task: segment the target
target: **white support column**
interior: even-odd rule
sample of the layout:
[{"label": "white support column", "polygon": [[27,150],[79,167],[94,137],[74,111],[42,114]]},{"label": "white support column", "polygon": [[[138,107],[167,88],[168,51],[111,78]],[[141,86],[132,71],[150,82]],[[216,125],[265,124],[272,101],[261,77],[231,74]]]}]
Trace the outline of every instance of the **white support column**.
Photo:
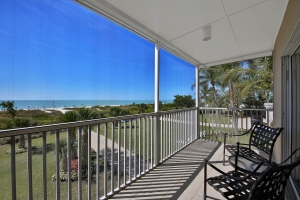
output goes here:
[{"label": "white support column", "polygon": [[195,83],[196,81],[195,85],[196,91],[195,90],[196,94],[195,96],[196,102],[196,106],[198,109],[199,105],[199,70],[197,66],[196,65],[195,74]]},{"label": "white support column", "polygon": [[155,68],[155,81],[154,79],[155,85],[155,95],[154,93],[155,99],[155,110],[154,110],[156,113],[155,128],[154,133],[154,166],[158,165],[159,164],[160,156],[160,128],[159,109],[159,68],[160,70],[159,61],[159,53],[160,49],[159,44],[156,43],[155,46],[155,64],[154,62]]},{"label": "white support column", "polygon": [[159,63],[159,53],[160,49],[159,44],[156,43],[155,46],[155,64],[154,62],[155,68],[155,95],[154,93],[155,99],[155,110],[153,111],[158,112],[159,112],[159,72],[160,68]]},{"label": "white support column", "polygon": [[195,124],[196,128],[195,127],[197,137],[198,139],[200,138],[200,134],[199,121],[200,117],[199,119],[199,71],[198,66],[196,66],[195,73],[195,83],[196,81],[195,85],[196,91],[195,89],[196,94],[195,95],[196,105],[195,105],[197,109],[196,108],[196,113],[195,120],[196,120]]}]

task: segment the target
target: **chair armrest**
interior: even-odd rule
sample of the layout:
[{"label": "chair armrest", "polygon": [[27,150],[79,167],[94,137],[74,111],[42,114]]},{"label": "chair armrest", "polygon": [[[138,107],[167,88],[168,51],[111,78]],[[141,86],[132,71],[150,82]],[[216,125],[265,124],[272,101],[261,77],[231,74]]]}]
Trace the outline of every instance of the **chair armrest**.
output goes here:
[{"label": "chair armrest", "polygon": [[300,150],[300,148],[297,148],[297,149],[293,151],[291,155],[286,159],[280,163],[278,164],[280,165],[286,162],[299,150]]},{"label": "chair armrest", "polygon": [[[258,122],[254,123],[253,124],[250,129],[249,129],[245,132],[241,134],[236,134],[230,136],[243,136],[249,133],[253,130],[255,129],[255,127],[260,123]],[[226,132],[224,135],[224,147],[226,144],[226,136],[228,136],[228,135]]]},{"label": "chair armrest", "polygon": [[[272,166],[269,163],[264,161],[260,162],[258,166],[249,174],[245,174],[245,176],[243,177],[239,177],[233,176],[227,173],[226,173],[219,169],[210,162],[205,159],[205,167],[207,167],[207,165],[208,165],[218,172],[224,176],[224,178],[228,179],[241,180],[252,178],[257,176],[254,175],[261,166],[266,163],[270,166]],[[207,176],[206,174],[205,177]]]}]

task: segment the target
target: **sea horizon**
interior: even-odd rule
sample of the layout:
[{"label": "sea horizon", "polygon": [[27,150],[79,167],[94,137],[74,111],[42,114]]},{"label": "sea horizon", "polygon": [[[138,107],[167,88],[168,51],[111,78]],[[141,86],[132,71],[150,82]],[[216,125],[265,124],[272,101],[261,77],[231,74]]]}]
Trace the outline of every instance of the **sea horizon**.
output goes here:
[{"label": "sea horizon", "polygon": [[[103,106],[115,106],[128,105],[146,103],[144,104],[154,103],[154,100],[0,100],[0,102],[5,101],[14,101],[14,107],[16,110],[23,109],[40,109],[69,108],[82,107]],[[162,103],[169,103],[174,102],[171,100],[161,100]]]}]

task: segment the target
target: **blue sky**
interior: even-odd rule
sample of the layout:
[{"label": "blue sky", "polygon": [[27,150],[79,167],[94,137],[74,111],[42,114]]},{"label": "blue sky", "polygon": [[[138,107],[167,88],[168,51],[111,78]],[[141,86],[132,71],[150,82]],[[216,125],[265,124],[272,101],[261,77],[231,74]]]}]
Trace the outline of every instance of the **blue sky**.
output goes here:
[{"label": "blue sky", "polygon": [[[1,69],[0,90],[0,100],[46,100],[50,99],[63,100],[149,100],[154,99],[154,44],[142,38],[114,23],[69,0],[29,0],[23,1],[12,0],[1,2],[0,23],[0,65]],[[191,65],[163,50],[161,50],[161,85],[160,96],[161,100],[172,100],[174,95],[179,94],[183,95],[194,94],[190,87],[195,82],[194,74],[195,68]]]}]

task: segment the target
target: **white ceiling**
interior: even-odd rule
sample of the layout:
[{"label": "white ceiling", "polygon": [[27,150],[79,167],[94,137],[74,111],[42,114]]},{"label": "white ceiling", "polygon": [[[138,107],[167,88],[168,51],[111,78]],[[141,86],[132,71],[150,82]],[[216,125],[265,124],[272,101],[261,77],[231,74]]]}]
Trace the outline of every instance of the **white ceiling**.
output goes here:
[{"label": "white ceiling", "polygon": [[[181,57],[189,62],[201,67],[206,66],[212,66],[229,62],[245,60],[258,57],[271,55],[274,47],[275,40],[281,24],[288,1],[289,0],[74,0],[77,2],[105,16],[154,42],[158,43],[164,48]],[[209,25],[211,26],[212,39],[208,41],[203,41],[203,33],[201,29]]]}]

